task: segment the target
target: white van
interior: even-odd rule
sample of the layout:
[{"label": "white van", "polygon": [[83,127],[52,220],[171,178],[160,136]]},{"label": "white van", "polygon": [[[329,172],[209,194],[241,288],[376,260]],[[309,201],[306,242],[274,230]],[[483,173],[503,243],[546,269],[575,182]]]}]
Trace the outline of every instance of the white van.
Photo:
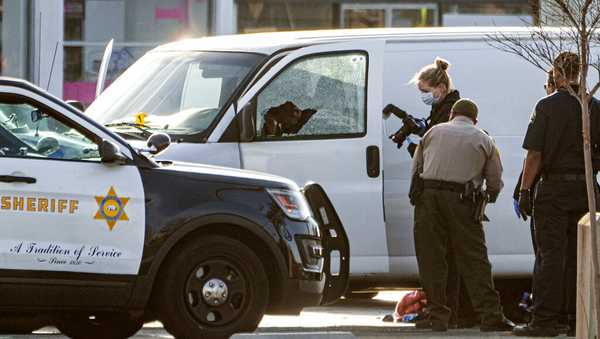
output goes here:
[{"label": "white van", "polygon": [[[439,28],[435,29],[380,29],[295,32],[224,36],[180,41],[161,46],[145,55],[110,86],[85,112],[137,145],[153,132],[167,132],[175,142],[159,158],[234,167],[276,174],[295,180],[300,186],[309,181],[318,182],[326,189],[350,237],[352,286],[363,288],[418,281],[413,238],[413,209],[407,196],[411,158],[405,148],[398,149],[388,136],[400,128],[401,123],[397,118],[382,119],[382,107],[391,102],[417,117],[428,117],[430,108],[421,102],[418,90],[408,82],[418,69],[440,56],[452,62],[450,72],[461,96],[474,99],[480,107],[480,126],[494,137],[501,151],[506,186],[497,203],[489,207],[487,213],[491,221],[485,225],[489,253],[496,278],[528,278],[534,262],[529,225],[517,218],[513,210],[512,192],[523,162],[522,140],[534,105],[544,94],[545,74],[518,57],[497,50],[487,42],[488,36],[500,30],[507,34],[528,34],[525,29],[475,28]],[[264,132],[266,111],[289,101],[302,109],[317,110],[298,132],[275,135]]]}]

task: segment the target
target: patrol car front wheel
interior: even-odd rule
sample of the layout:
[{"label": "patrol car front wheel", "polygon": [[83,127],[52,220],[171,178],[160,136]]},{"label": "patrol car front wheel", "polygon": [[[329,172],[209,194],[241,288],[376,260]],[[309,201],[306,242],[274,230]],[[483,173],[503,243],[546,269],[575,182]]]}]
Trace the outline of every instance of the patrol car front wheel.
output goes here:
[{"label": "patrol car front wheel", "polygon": [[156,310],[160,317],[166,330],[178,338],[184,339],[201,338],[227,338],[236,332],[250,332],[256,329],[265,312],[268,301],[268,280],[261,261],[253,251],[241,242],[224,236],[211,236],[191,241],[179,248],[166,264],[166,270],[160,285],[157,297]]}]

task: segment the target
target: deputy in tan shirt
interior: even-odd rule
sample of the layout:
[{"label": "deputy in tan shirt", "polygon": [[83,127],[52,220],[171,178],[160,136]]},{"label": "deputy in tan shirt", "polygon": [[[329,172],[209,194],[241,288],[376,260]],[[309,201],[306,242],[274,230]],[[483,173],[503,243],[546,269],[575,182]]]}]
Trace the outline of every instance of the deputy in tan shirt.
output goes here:
[{"label": "deputy in tan shirt", "polygon": [[462,199],[465,185],[469,180],[480,186],[485,181],[487,191],[490,195],[490,200],[494,201],[504,185],[501,178],[502,168],[498,150],[492,138],[476,126],[478,109],[473,100],[461,99],[455,103],[452,109],[449,122],[436,125],[423,138],[416,151],[413,161],[413,181],[422,178],[423,190],[417,197],[410,197],[415,204],[415,223],[414,232],[415,246],[421,281],[427,296],[430,313],[430,327],[435,331],[443,331],[447,329],[450,311],[446,304],[446,283],[448,267],[446,256],[448,246],[452,246],[456,254],[458,271],[463,279],[474,307],[481,317],[481,331],[510,331],[515,324],[504,317],[497,293],[493,286],[491,267],[488,257],[482,223],[474,218],[475,204],[471,199]]},{"label": "deputy in tan shirt", "polygon": [[503,170],[498,149],[492,138],[483,131],[475,126],[476,122],[470,117],[456,114],[449,123],[443,123],[435,126],[423,137],[413,159],[412,174],[421,173],[420,178],[428,180],[437,180],[463,184],[472,181],[476,186],[480,186],[485,178],[488,193],[497,196],[503,187],[501,176]]}]

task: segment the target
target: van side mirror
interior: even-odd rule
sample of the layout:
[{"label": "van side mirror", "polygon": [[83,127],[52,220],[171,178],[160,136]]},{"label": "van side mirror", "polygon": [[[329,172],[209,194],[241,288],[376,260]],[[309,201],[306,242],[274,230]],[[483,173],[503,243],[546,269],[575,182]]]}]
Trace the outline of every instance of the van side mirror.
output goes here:
[{"label": "van side mirror", "polygon": [[99,151],[101,160],[104,163],[125,164],[128,159],[120,151],[117,145],[113,142],[105,139],[101,143]]},{"label": "van side mirror", "polygon": [[164,150],[170,146],[171,140],[169,135],[164,133],[154,133],[148,138],[147,143],[149,153],[156,155]]},{"label": "van side mirror", "polygon": [[240,142],[250,142],[254,140],[256,136],[255,120],[256,104],[256,100],[252,100],[244,106],[244,107],[238,114],[238,122],[240,134]]},{"label": "van side mirror", "polygon": [[83,112],[84,110],[85,112],[85,108],[83,104],[83,103],[77,100],[67,100],[66,103],[71,106]]}]

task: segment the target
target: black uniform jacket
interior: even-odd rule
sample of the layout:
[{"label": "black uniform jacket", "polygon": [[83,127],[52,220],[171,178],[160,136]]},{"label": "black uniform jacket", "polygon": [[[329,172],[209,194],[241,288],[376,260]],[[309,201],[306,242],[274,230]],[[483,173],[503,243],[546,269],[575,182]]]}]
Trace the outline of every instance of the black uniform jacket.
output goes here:
[{"label": "black uniform jacket", "polygon": [[460,94],[458,90],[451,90],[442,101],[433,105],[428,120],[428,129],[440,123],[448,122],[449,120],[451,110],[453,106],[460,98]]},{"label": "black uniform jacket", "polygon": [[[585,174],[583,147],[581,107],[578,100],[564,88],[538,101],[524,140],[523,146],[526,150],[542,152],[542,181],[545,174]],[[585,182],[555,183],[545,183],[539,187],[536,196],[536,204],[545,201],[552,201],[555,206],[568,209],[583,208],[587,205],[585,191]],[[592,159],[595,171],[600,170],[600,102],[594,98],[590,105]]]},{"label": "black uniform jacket", "polygon": [[[451,110],[455,102],[460,99],[460,94],[458,90],[451,90],[442,101],[433,105],[431,110],[430,115],[427,119],[427,127],[426,132],[434,126],[440,123],[448,122],[449,120]],[[407,149],[412,158],[417,146],[416,144],[409,144]]]},{"label": "black uniform jacket", "polygon": [[[571,95],[566,89],[562,89],[540,100],[537,104],[530,123],[522,146],[527,150],[542,152],[543,173],[550,174],[583,174],[584,170],[581,107],[577,99]],[[597,158],[600,153],[598,147],[600,140],[600,103],[594,98],[591,104],[591,131],[593,152]],[[600,166],[599,159],[595,159],[595,166]]]}]

